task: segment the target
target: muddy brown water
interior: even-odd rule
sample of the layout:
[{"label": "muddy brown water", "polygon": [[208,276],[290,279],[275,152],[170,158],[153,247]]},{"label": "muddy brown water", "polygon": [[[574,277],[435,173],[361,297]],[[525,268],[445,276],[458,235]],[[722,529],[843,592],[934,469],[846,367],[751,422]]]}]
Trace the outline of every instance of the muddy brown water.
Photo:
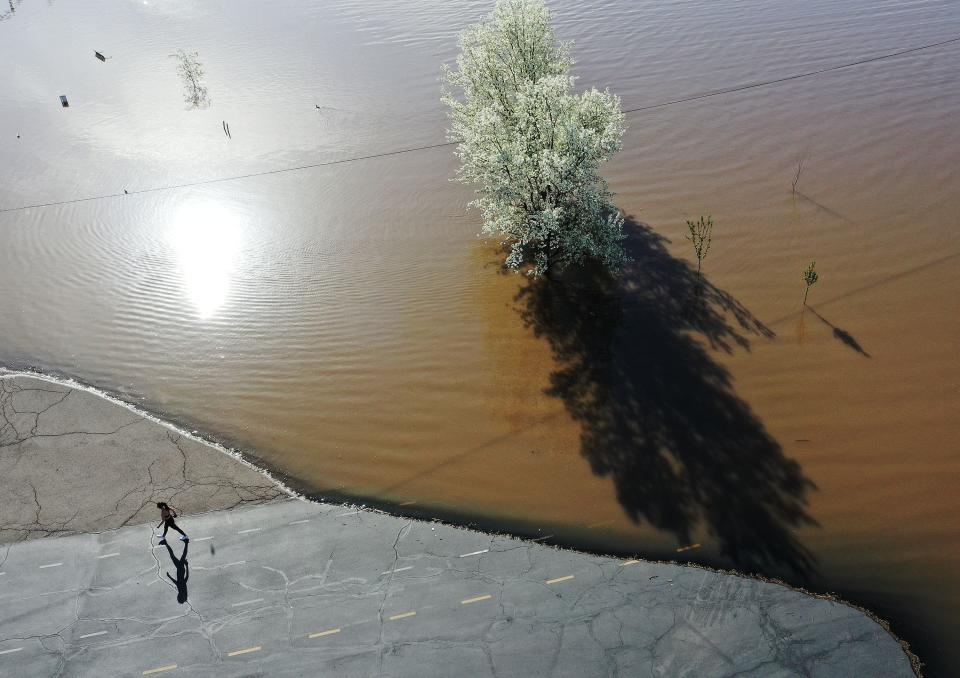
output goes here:
[{"label": "muddy brown water", "polygon": [[[499,272],[494,244],[478,238],[478,216],[463,212],[471,190],[448,181],[456,167],[449,148],[168,190],[140,191],[443,142],[445,118],[437,99],[440,64],[455,57],[455,33],[487,12],[487,2],[125,3],[23,2],[0,11],[0,209],[112,193],[117,197],[0,213],[0,364],[75,377],[245,449],[312,490],[540,536],[568,545],[756,571],[845,596],[888,618],[937,675],[949,675],[960,662],[955,638],[960,628],[960,358],[960,243],[957,239],[960,190],[960,42],[800,79],[628,114],[624,149],[605,171],[630,224],[633,264],[617,282],[586,270],[541,287]],[[960,5],[953,1],[659,2],[551,2],[560,37],[575,40],[579,83],[614,89],[628,109],[799,74],[960,36]],[[207,108],[188,110],[171,53],[198,50],[210,98]],[[697,281],[683,221],[711,213],[717,225],[702,284]],[[803,312],[801,270],[813,258],[821,275]],[[799,158],[806,158],[795,194],[790,190]]]}]

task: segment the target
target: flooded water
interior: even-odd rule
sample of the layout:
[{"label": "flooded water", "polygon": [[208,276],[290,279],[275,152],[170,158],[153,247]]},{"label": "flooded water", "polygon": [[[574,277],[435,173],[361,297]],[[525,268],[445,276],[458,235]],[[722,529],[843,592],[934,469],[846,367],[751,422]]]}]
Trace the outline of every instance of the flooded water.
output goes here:
[{"label": "flooded water", "polygon": [[[108,197],[0,213],[0,364],[75,377],[242,448],[312,492],[371,501],[594,549],[699,562],[768,574],[864,604],[892,622],[938,676],[960,664],[960,475],[959,244],[960,160],[960,42],[767,86],[651,108],[693,95],[811,72],[960,36],[960,5],[952,0],[846,0],[714,2],[551,1],[559,36],[574,40],[580,85],[612,88],[630,110],[623,152],[604,170],[630,225],[633,264],[617,282],[587,271],[541,286],[500,272],[494,244],[478,239],[479,216],[463,212],[471,190],[448,181],[456,167],[450,147],[264,175],[271,171],[444,142],[445,113],[438,101],[440,65],[456,57],[456,33],[488,12],[488,2],[84,2],[13,0],[0,16],[0,209],[98,196]],[[717,225],[700,286],[683,220],[711,213]],[[189,108],[173,53],[197,51],[209,99]],[[814,258],[821,276],[803,313],[801,270]],[[800,158],[805,158],[795,194],[790,190]]]}]

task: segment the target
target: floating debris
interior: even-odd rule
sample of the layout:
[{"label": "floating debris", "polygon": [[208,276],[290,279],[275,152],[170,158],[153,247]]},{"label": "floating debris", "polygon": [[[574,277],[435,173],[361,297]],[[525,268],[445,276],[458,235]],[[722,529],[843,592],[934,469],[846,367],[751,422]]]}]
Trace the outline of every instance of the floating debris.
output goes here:
[{"label": "floating debris", "polygon": [[107,61],[106,60],[106,57],[101,53],[99,51],[95,51],[94,53],[96,58],[103,62]]},{"label": "floating debris", "polygon": [[66,96],[61,94],[59,98],[62,105],[62,107],[69,107],[69,103]]}]

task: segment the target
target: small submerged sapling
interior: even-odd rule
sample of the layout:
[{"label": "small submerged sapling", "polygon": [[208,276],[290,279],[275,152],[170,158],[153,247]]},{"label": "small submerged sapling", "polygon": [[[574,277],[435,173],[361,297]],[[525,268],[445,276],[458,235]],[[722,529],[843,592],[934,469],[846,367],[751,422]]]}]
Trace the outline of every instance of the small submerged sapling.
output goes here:
[{"label": "small submerged sapling", "polygon": [[810,287],[818,281],[819,276],[815,269],[815,259],[807,267],[803,272],[803,279],[806,284],[806,286],[803,304],[806,305]]},{"label": "small submerged sapling", "polygon": [[705,219],[702,215],[697,222],[687,220],[687,226],[690,233],[685,237],[691,241],[698,261],[698,266],[697,271],[699,280],[701,273],[702,260],[707,256],[711,243],[713,224],[712,216],[707,216]]}]

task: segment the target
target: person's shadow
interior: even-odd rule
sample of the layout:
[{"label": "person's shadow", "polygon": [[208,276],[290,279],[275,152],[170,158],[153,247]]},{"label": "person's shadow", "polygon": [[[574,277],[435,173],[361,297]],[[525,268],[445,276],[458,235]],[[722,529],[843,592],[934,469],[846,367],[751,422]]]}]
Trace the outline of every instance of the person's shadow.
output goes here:
[{"label": "person's shadow", "polygon": [[788,458],[747,404],[735,394],[728,370],[713,359],[707,347],[729,353],[738,348],[749,351],[749,337],[770,338],[774,334],[731,296],[698,276],[694,267],[667,252],[664,238],[644,225],[628,219],[624,244],[632,261],[615,276],[589,265],[525,285],[517,297],[518,310],[527,326],[549,342],[557,365],[545,393],[560,399],[581,428],[581,451],[595,474],[611,478],[620,504],[631,519],[673,534],[680,544],[688,544],[699,527],[714,538],[725,561],[748,571],[786,572],[805,578],[813,574],[815,559],[794,537],[797,527],[817,524],[806,512],[806,494],[814,487],[794,460]]},{"label": "person's shadow", "polygon": [[168,542],[164,542],[172,562],[175,568],[176,578],[172,577],[168,571],[165,575],[175,584],[177,591],[177,602],[181,604],[186,603],[188,598],[187,583],[189,576],[189,565],[187,559],[187,554],[189,546],[189,542],[184,542],[184,548],[180,558],[176,558],[172,549]]}]

